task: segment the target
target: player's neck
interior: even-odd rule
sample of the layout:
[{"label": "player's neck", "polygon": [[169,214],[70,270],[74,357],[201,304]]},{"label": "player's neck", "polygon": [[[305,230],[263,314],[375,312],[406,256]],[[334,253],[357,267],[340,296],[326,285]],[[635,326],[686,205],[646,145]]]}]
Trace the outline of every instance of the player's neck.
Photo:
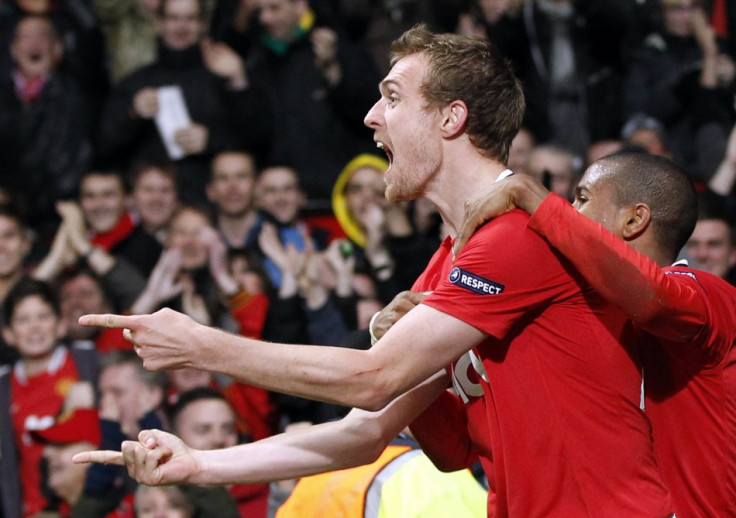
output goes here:
[{"label": "player's neck", "polygon": [[629,241],[630,246],[656,263],[660,267],[670,266],[675,259],[668,252],[664,250],[658,245],[653,236],[647,233],[633,241]]},{"label": "player's neck", "polygon": [[466,201],[472,198],[495,182],[506,167],[503,163],[473,153],[469,156],[461,157],[457,160],[446,162],[434,187],[427,195],[428,199],[435,203],[444,221],[451,228],[451,234],[455,235],[463,219]]}]

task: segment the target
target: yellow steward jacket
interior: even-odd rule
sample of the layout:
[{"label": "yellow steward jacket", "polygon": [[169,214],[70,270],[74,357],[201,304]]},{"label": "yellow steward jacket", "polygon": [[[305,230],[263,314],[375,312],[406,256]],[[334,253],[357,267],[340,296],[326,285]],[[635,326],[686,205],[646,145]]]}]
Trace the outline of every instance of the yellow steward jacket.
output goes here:
[{"label": "yellow steward jacket", "polygon": [[276,518],[447,518],[486,518],[487,493],[468,470],[451,473],[441,473],[421,450],[405,445],[392,445],[388,446],[374,463],[358,467],[302,478],[297,484],[292,494],[277,512]]}]

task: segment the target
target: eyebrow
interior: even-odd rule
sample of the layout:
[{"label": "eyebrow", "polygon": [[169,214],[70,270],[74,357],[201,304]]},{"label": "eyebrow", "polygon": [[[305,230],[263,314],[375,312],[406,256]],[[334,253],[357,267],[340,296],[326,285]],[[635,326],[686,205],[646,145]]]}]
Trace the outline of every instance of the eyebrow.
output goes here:
[{"label": "eyebrow", "polygon": [[383,91],[384,90],[393,87],[398,89],[400,85],[399,84],[395,79],[388,78],[386,79],[385,79],[379,83],[379,90]]}]

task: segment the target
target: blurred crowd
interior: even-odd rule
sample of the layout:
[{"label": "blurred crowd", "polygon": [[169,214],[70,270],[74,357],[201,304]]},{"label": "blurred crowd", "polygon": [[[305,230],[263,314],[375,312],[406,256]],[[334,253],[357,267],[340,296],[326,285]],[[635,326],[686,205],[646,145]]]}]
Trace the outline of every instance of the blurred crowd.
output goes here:
[{"label": "blurred crowd", "polygon": [[179,517],[272,517],[295,483],[223,487],[137,487],[121,467],[72,465],[71,453],[97,447],[114,449],[146,427],[171,430],[196,449],[220,448],[344,416],[347,408],[274,393],[194,369],[148,373],[120,331],[79,327],[78,316],[90,313],[150,313],[166,306],[184,312],[199,322],[268,341],[370,348],[370,318],[416,279],[447,232],[430,202],[386,203],[382,174],[390,164],[362,120],[378,97],[377,85],[389,68],[389,42],[420,21],[436,31],[462,33],[492,40],[506,55],[523,84],[527,101],[526,123],[513,142],[508,167],[541,179],[551,190],[571,199],[580,173],[594,160],[622,149],[669,156],[686,168],[701,195],[700,220],[682,255],[694,265],[736,283],[736,197],[736,2],[721,0],[0,0],[0,362],[0,516],[149,517],[166,507]]}]

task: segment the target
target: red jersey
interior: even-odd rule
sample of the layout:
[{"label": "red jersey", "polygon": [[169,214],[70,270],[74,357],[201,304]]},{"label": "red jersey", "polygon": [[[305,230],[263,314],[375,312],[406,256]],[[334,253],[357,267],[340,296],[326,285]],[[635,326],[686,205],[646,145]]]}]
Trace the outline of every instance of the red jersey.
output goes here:
[{"label": "red jersey", "polygon": [[[569,258],[594,287],[631,317],[641,332],[646,410],[652,424],[655,454],[666,484],[670,487],[678,518],[736,516],[736,325],[736,288],[715,275],[681,266],[668,267],[663,269],[594,222],[579,215],[566,201],[550,195],[541,205],[529,222],[529,227],[543,235],[556,248]],[[561,224],[573,220],[575,225]]]},{"label": "red jersey", "polygon": [[77,370],[71,355],[65,347],[57,347],[50,361],[47,371],[30,377],[26,376],[22,361],[15,363],[11,379],[11,414],[16,442],[19,453],[19,462],[20,474],[23,491],[23,516],[30,516],[44,509],[46,501],[42,493],[42,480],[40,466],[44,444],[31,435],[30,430],[52,426],[61,411],[64,399],[71,385],[79,380]]},{"label": "red jersey", "polygon": [[[641,374],[632,328],[624,316],[571,273],[572,269],[537,235],[525,227],[529,217],[519,210],[494,220],[479,229],[453,264],[450,241],[445,241],[413,288],[417,291],[434,290],[423,302],[489,334],[454,371],[454,386],[467,404],[469,432],[481,453],[489,449],[493,456],[484,463],[496,500],[490,516],[527,518],[557,516],[664,517],[672,512],[671,501],[654,462],[649,423],[639,407]],[[479,374],[475,381],[464,375],[469,365]],[[484,404],[473,403],[480,396]]]}]

